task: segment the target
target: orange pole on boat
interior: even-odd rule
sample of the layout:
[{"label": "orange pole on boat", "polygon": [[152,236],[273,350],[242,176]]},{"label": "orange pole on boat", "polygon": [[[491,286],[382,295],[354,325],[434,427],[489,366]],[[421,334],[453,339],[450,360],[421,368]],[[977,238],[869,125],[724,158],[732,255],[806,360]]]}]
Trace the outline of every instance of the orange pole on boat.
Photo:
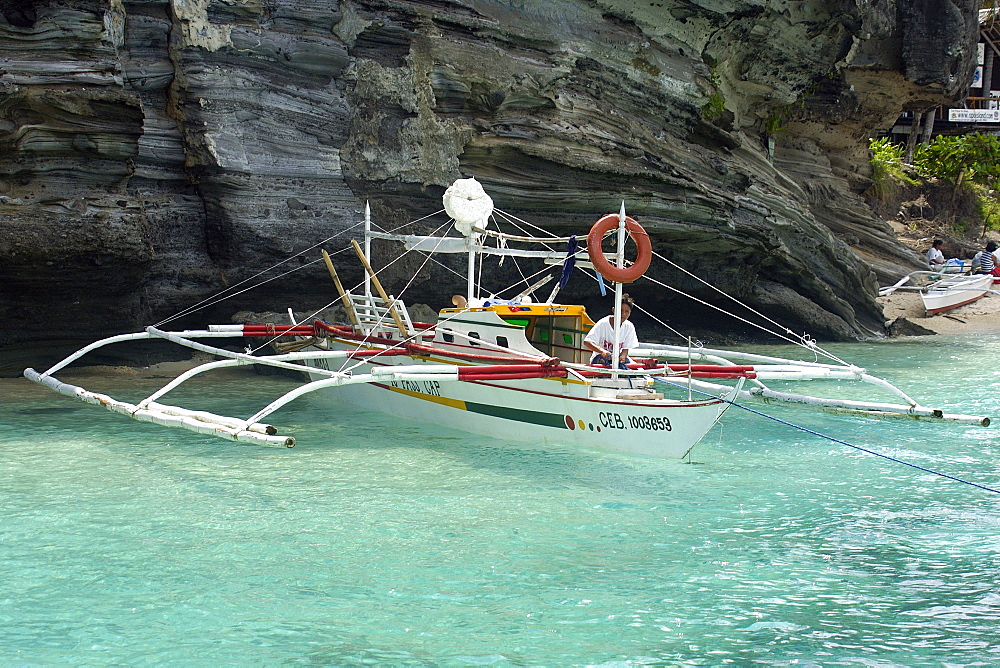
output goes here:
[{"label": "orange pole on boat", "polygon": [[357,336],[357,332],[353,328],[346,326],[331,325],[322,321],[316,320],[314,322],[314,326],[318,331],[322,331],[340,336],[351,337]]},{"label": "orange pole on boat", "polygon": [[397,326],[403,338],[407,338],[410,334],[398,313],[389,298],[371,267],[360,246],[353,238],[351,242],[357,254],[373,284],[386,305]]},{"label": "orange pole on boat", "polygon": [[[733,367],[717,367],[725,370],[719,371],[691,371],[690,377],[697,378],[709,378],[732,379],[744,377],[752,379],[757,377],[756,371],[739,371],[731,370]],[[593,370],[585,369],[576,370],[579,374],[587,378],[602,377],[609,377],[612,371],[609,367],[594,367]],[[669,377],[673,378],[684,377],[688,377],[687,367],[684,366],[681,372],[675,375]]]},{"label": "orange pole on boat", "polygon": [[244,331],[281,331],[292,330],[313,329],[313,325],[298,324],[300,325],[287,325],[265,324],[246,324],[242,326]]},{"label": "orange pole on boat", "polygon": [[327,251],[323,248],[322,256],[344,306],[351,321],[354,325],[360,327],[360,321],[353,303],[348,296],[342,285],[338,275],[335,269],[330,256]]}]

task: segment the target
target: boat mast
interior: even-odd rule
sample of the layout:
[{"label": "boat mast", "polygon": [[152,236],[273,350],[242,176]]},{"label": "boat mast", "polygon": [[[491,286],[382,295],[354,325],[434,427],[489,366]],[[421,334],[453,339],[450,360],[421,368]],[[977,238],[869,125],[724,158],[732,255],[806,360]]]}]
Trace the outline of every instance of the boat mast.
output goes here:
[{"label": "boat mast", "polygon": [[467,296],[467,303],[472,304],[475,297],[475,279],[476,251],[473,249],[476,244],[476,237],[475,233],[471,233],[466,238],[466,242],[469,249],[468,255]]},{"label": "boat mast", "polygon": [[[612,372],[611,377],[615,382],[618,378],[618,360],[621,335],[620,331],[621,323],[621,306],[623,287],[621,282],[615,282],[614,329],[612,358],[611,362]],[[626,213],[624,199],[620,206],[617,236],[616,266],[620,268],[624,268],[624,246]]]},{"label": "boat mast", "polygon": [[[370,203],[366,199],[365,210],[365,226],[364,247],[363,249],[365,258],[370,262],[371,260],[371,240],[370,242],[371,222]],[[366,297],[370,302],[372,296],[371,289],[371,282],[369,274],[366,271],[364,279],[364,293]]]}]

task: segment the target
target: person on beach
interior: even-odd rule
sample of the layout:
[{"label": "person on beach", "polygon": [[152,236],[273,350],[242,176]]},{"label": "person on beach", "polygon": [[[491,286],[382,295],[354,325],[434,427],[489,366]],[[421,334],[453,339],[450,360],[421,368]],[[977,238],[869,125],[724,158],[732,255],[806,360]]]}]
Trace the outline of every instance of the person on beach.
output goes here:
[{"label": "person on beach", "polygon": [[941,240],[934,240],[931,247],[926,253],[926,257],[930,270],[933,271],[943,269],[946,262],[942,251],[943,241]]},{"label": "person on beach", "polygon": [[994,241],[989,241],[985,249],[980,258],[980,270],[982,274],[991,274],[995,276],[1000,276],[1000,267],[997,266],[996,257],[994,254],[998,247]]},{"label": "person on beach", "polygon": [[[612,366],[614,358],[612,352],[614,344],[614,308],[612,313],[598,321],[584,339],[584,347],[594,353],[589,364],[595,365]],[[628,351],[638,346],[638,340],[634,326],[628,319],[634,302],[628,294],[623,294],[621,305],[621,324],[619,336],[619,353],[617,357],[618,367],[628,363]]]}]

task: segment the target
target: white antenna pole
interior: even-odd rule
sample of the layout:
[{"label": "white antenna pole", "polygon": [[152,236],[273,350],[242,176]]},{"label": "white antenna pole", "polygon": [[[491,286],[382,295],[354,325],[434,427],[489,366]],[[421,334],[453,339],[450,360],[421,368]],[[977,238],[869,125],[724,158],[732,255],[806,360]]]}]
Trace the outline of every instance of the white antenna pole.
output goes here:
[{"label": "white antenna pole", "polygon": [[[614,330],[612,360],[612,380],[618,380],[618,359],[621,336],[621,305],[623,288],[621,282],[615,282]],[[624,268],[624,247],[626,211],[623,199],[619,213],[619,221],[617,233],[617,245],[616,264],[618,268]]]},{"label": "white antenna pole", "polygon": [[[370,264],[371,261],[371,242],[370,238],[371,226],[371,219],[370,204],[366,199],[365,210],[365,222],[364,253],[365,257]],[[368,272],[365,272],[364,283],[364,293],[370,302],[372,296],[371,289],[371,281]]]},{"label": "white antenna pole", "polygon": [[688,377],[687,381],[688,389],[688,401],[692,401],[692,359],[691,342],[691,338],[689,335],[687,338],[688,372]]},{"label": "white antenna pole", "polygon": [[467,243],[469,247],[467,275],[467,303],[471,305],[475,296],[475,278],[476,252],[472,249],[474,236],[475,235],[471,234],[467,238]]}]

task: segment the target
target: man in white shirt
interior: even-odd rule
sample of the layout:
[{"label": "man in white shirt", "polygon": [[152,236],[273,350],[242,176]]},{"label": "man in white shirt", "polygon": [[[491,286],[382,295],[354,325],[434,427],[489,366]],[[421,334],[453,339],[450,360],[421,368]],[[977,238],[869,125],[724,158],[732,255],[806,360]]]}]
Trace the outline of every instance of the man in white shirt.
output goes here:
[{"label": "man in white shirt", "polygon": [[941,240],[935,240],[926,255],[929,269],[933,271],[943,268],[946,262],[942,251],[943,241]]},{"label": "man in white shirt", "polygon": [[[595,353],[590,363],[596,365],[611,366],[614,358],[612,352],[614,344],[614,312],[598,321],[584,339],[584,347]],[[631,313],[631,308],[633,301],[627,294],[623,294],[621,306],[621,325],[619,335],[619,353],[617,357],[618,364],[628,363],[628,351],[638,346],[638,340],[634,326],[628,319]]]}]

